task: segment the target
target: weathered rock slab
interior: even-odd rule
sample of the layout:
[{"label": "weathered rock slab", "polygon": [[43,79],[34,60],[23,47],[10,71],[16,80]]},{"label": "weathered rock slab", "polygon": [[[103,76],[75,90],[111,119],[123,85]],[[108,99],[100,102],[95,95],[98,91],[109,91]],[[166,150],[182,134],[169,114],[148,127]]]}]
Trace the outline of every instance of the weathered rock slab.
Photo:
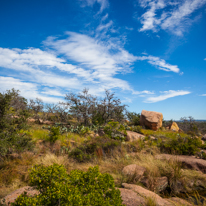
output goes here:
[{"label": "weathered rock slab", "polygon": [[200,159],[198,159],[192,156],[180,155],[161,154],[159,155],[154,156],[158,159],[165,160],[163,159],[168,160],[173,160],[181,162],[183,165],[184,166],[189,169],[193,169],[199,171],[200,171],[206,174],[206,160]]},{"label": "weathered rock slab", "polygon": [[132,142],[133,141],[140,140],[145,138],[145,136],[136,132],[131,131],[127,130],[126,133],[127,131],[126,141]]},{"label": "weathered rock slab", "polygon": [[144,197],[146,199],[150,198],[154,200],[155,201],[157,206],[170,206],[175,205],[171,203],[165,199],[160,197],[160,196],[153,192],[143,188],[143,187],[137,185],[124,183],[121,185],[126,189],[131,190],[135,192],[142,197]]},{"label": "weathered rock slab", "polygon": [[141,125],[156,131],[158,129],[162,126],[162,123],[163,117],[162,113],[151,111],[142,110],[140,118],[140,125]]},{"label": "weathered rock slab", "polygon": [[142,205],[146,205],[146,202],[144,198],[139,195],[135,192],[131,190],[123,188],[117,188],[119,189],[121,193],[121,197],[123,201],[123,205],[124,204],[127,206],[133,206]]},{"label": "weathered rock slab", "polygon": [[24,186],[26,187],[23,187],[19,189],[16,190],[2,199],[1,201],[5,200],[5,204],[8,205],[10,204],[8,203],[13,203],[19,196],[25,192],[27,192],[27,195],[32,196],[39,194],[39,191],[35,189],[34,188],[29,186]]},{"label": "weathered rock slab", "polygon": [[179,131],[179,128],[176,122],[172,122],[172,123],[169,127],[170,130],[177,132]]},{"label": "weathered rock slab", "polygon": [[146,168],[140,166],[135,164],[130,164],[132,165],[125,166],[122,171],[123,174],[128,177],[134,180],[134,181],[138,181],[144,174],[146,172]]}]

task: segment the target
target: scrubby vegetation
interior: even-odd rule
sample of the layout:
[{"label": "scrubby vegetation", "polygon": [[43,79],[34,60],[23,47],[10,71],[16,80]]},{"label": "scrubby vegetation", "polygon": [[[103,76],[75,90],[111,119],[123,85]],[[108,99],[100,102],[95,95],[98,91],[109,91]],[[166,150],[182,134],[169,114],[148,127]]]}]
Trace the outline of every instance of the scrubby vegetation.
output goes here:
[{"label": "scrubby vegetation", "polygon": [[31,185],[35,186],[41,192],[33,197],[30,197],[25,194],[21,195],[12,206],[33,205],[43,205],[47,206],[60,205],[84,206],[89,205],[99,206],[110,205],[123,206],[119,190],[115,189],[115,185],[112,176],[108,174],[100,174],[98,167],[89,168],[87,172],[85,172],[78,170],[73,170],[68,174],[63,166],[55,164],[47,167],[43,166],[35,166],[30,173],[30,177]]},{"label": "scrubby vegetation", "polygon": [[[40,192],[39,196],[29,197],[25,194],[19,197],[13,205],[122,205],[119,189],[114,188],[122,187],[122,183],[128,183],[140,185],[165,197],[179,196],[188,200],[191,204],[204,205],[204,197],[206,197],[206,176],[202,172],[187,169],[177,161],[168,161],[156,159],[156,155],[163,153],[175,155],[192,155],[202,159],[206,158],[204,151],[206,145],[201,139],[206,130],[206,123],[197,123],[191,117],[182,119],[178,124],[181,130],[177,132],[166,129],[171,122],[164,122],[163,127],[156,131],[145,129],[140,125],[140,114],[126,111],[126,105],[122,105],[120,100],[107,90],[104,99],[99,99],[89,94],[88,89],[79,94],[67,94],[64,103],[45,105],[40,99],[32,100],[28,103],[26,99],[20,96],[19,91],[13,90],[0,94],[0,198],[4,197],[12,191],[26,185],[35,186]],[[145,176],[146,181],[123,175],[122,169],[129,164],[136,164],[146,168]],[[163,177],[167,177],[169,186],[163,191],[159,192],[156,187],[157,179]],[[134,131],[145,136],[132,142],[127,141],[127,131]],[[147,205],[156,205],[155,200],[148,198]],[[196,193],[200,195],[197,202],[194,197]]]}]

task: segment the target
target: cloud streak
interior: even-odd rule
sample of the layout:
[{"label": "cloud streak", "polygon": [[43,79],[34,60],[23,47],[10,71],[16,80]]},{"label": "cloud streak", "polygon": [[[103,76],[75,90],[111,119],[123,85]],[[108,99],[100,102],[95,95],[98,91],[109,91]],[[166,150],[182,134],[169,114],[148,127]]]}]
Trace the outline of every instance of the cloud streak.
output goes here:
[{"label": "cloud streak", "polygon": [[132,64],[136,61],[137,57],[131,54],[127,51],[121,46],[115,42],[109,41],[102,41],[98,37],[98,39],[90,37],[86,35],[73,32],[67,32],[68,38],[64,39],[57,39],[53,37],[49,37],[44,43],[47,47],[54,49],[57,55],[64,55],[68,61],[73,61],[77,63],[82,68],[90,73],[90,78],[95,81],[100,82],[108,86],[113,87],[119,87],[124,90],[132,90],[127,82],[120,79],[113,78],[115,75],[121,73],[126,73],[131,71]]},{"label": "cloud streak", "polygon": [[163,30],[169,31],[179,36],[182,36],[187,27],[191,25],[195,18],[192,18],[192,16],[195,12],[206,4],[206,0],[188,0],[180,1],[180,0],[173,2],[175,1],[169,0],[171,1],[157,0],[139,0],[140,6],[144,9],[146,9],[146,12],[141,16],[140,21],[143,26],[139,30],[140,32],[144,31],[153,30],[151,31],[156,32],[160,29],[164,29]]},{"label": "cloud streak", "polygon": [[149,64],[150,63],[152,65],[157,66],[158,69],[163,70],[168,72],[172,72],[179,73],[180,71],[180,70],[177,65],[172,65],[165,62],[165,60],[158,58],[160,57],[155,57],[150,55],[148,56],[140,56],[136,58],[139,60],[147,60]]},{"label": "cloud streak", "polygon": [[44,102],[49,103],[59,103],[57,102],[64,100],[61,98],[51,97],[43,95],[39,92],[38,84],[26,82],[16,78],[10,77],[6,77],[0,76],[0,85],[1,83],[0,92],[2,93],[6,91],[6,90],[10,90],[13,88],[20,91],[20,95],[28,99],[33,99],[37,97],[43,100]]},{"label": "cloud streak", "polygon": [[171,98],[175,97],[180,96],[186,95],[191,93],[190,91],[178,90],[177,91],[173,90],[171,90],[162,92],[163,94],[158,96],[150,97],[148,97],[145,101],[145,103],[153,103],[165,100]]},{"label": "cloud streak", "polygon": [[108,0],[86,0],[87,6],[93,7],[95,3],[98,3],[100,6],[100,13],[105,9],[109,7],[109,3]]}]

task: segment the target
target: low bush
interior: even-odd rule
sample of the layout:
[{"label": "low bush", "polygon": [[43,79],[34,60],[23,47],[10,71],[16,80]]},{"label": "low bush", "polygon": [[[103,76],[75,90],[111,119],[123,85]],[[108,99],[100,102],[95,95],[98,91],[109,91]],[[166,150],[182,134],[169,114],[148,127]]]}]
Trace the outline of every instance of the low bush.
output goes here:
[{"label": "low bush", "polygon": [[134,132],[141,133],[143,132],[142,128],[143,127],[139,125],[137,126],[132,126],[131,125],[130,130]]},{"label": "low bush", "polygon": [[138,114],[135,112],[127,112],[126,114],[129,121],[129,125],[136,125],[134,126],[139,125],[140,125],[140,116],[139,112]]},{"label": "low bush", "polygon": [[4,94],[0,93],[0,158],[6,158],[4,157],[11,155],[9,154],[20,152],[24,150],[30,150],[33,148],[33,144],[30,137],[25,134],[22,134],[18,132],[22,129],[26,129],[27,128],[27,124],[26,120],[29,116],[26,99],[25,99],[19,95],[18,91],[14,90],[9,91],[9,90],[5,93]]},{"label": "low bush", "polygon": [[163,139],[158,146],[160,147],[161,152],[165,153],[181,155],[193,155],[197,152],[201,150],[198,149],[201,147],[202,143],[200,139],[195,137],[191,137],[189,136],[183,137],[179,134],[176,134],[176,136],[171,138]]},{"label": "low bush", "polygon": [[111,154],[114,149],[118,147],[120,147],[121,143],[120,141],[114,140],[107,137],[97,137],[87,141],[80,146],[74,149],[69,153],[69,157],[71,157],[78,161],[79,162],[86,162],[90,160],[95,157],[99,157],[102,158],[102,156]]},{"label": "low bush", "polygon": [[60,132],[59,127],[52,127],[50,131],[49,138],[48,139],[50,143],[55,143],[56,141],[56,139],[57,141],[60,135]]},{"label": "low bush", "polygon": [[126,132],[125,127],[118,122],[114,122],[113,121],[109,122],[104,128],[104,131],[106,135],[112,139],[124,141],[126,138],[127,133]]},{"label": "low bush", "polygon": [[89,168],[87,172],[85,172],[78,170],[74,170],[68,175],[66,172],[65,168],[61,165],[54,164],[54,165],[46,167],[40,165],[33,168],[30,174],[31,185],[35,186],[39,190],[40,194],[30,197],[25,194],[18,197],[13,205],[14,206],[40,205],[51,206],[60,205],[64,206],[68,205],[75,206],[88,206],[92,205],[97,206],[123,206],[119,190],[115,188],[114,180],[111,175],[107,174],[101,174],[99,171],[98,166],[91,168]]}]

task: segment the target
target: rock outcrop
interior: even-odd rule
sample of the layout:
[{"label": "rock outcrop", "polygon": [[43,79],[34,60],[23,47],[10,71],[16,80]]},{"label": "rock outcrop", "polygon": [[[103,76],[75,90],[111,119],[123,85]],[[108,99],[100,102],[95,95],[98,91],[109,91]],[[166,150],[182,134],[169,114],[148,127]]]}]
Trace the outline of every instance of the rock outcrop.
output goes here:
[{"label": "rock outcrop", "polygon": [[170,130],[177,132],[179,131],[179,128],[176,122],[172,122],[172,123],[169,127]]},{"label": "rock outcrop", "polygon": [[156,131],[158,129],[162,126],[162,123],[163,117],[162,113],[151,111],[142,110],[140,118],[140,125]]},{"label": "rock outcrop", "polygon": [[129,189],[121,188],[117,188],[119,189],[121,193],[121,197],[123,201],[123,205],[124,204],[127,206],[129,206],[146,205],[145,203],[146,203],[145,199],[139,195],[135,192]]},{"label": "rock outcrop", "polygon": [[145,198],[145,203],[148,201],[146,200],[150,198],[153,199],[155,201],[157,206],[170,206],[175,205],[169,202],[169,201],[165,199],[160,197],[160,196],[155,193],[144,188],[140,186],[132,184],[123,183],[122,186],[126,189],[134,191],[134,192],[137,193],[137,196],[141,195],[140,196]]},{"label": "rock outcrop", "polygon": [[135,164],[130,164],[132,165],[128,165],[123,168],[122,173],[130,179],[134,179],[132,180],[137,181],[141,178],[142,178],[142,177],[146,171],[146,168],[140,166]]},{"label": "rock outcrop", "polygon": [[23,187],[19,189],[16,190],[2,199],[1,201],[3,204],[3,200],[5,200],[5,204],[8,205],[10,204],[8,203],[13,203],[18,197],[19,196],[25,192],[27,192],[27,195],[32,196],[39,194],[39,192],[33,188],[29,186],[24,186],[26,187]]},{"label": "rock outcrop", "polygon": [[165,160],[163,159],[167,160],[171,160],[170,159],[181,162],[183,166],[189,169],[193,169],[199,171],[200,171],[206,174],[206,160],[200,159],[198,159],[192,156],[180,155],[173,155],[165,154],[162,154],[154,156],[158,159]]},{"label": "rock outcrop", "polygon": [[202,136],[202,140],[205,141],[206,141],[206,134]]},{"label": "rock outcrop", "polygon": [[126,140],[131,142],[134,141],[142,139],[146,138],[145,137],[145,136],[141,134],[127,130],[126,132],[127,132]]}]

